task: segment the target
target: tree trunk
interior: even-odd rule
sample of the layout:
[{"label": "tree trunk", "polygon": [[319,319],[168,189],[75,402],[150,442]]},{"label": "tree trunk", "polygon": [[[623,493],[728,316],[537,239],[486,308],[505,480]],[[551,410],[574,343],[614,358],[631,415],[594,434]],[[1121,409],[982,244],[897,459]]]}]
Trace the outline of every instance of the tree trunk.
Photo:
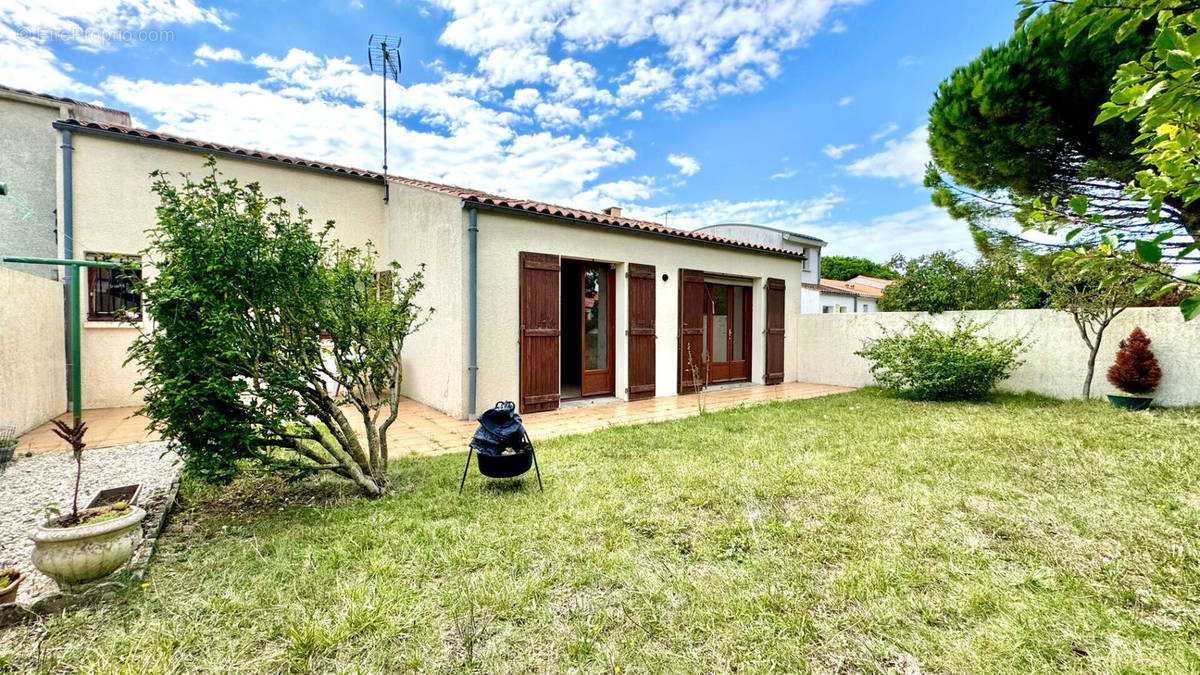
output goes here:
[{"label": "tree trunk", "polygon": [[1098,335],[1091,348],[1088,361],[1086,377],[1083,386],[1083,398],[1090,401],[1090,393],[1094,375],[1095,366],[1101,342]]}]

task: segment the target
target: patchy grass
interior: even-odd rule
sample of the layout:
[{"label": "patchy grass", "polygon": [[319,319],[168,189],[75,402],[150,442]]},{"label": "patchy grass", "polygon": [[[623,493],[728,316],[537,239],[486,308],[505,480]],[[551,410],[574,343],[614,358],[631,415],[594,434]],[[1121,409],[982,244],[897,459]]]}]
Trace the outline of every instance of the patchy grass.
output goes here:
[{"label": "patchy grass", "polygon": [[735,670],[797,672],[1200,672],[1200,419],[1194,411],[1123,412],[1099,403],[1060,403],[1032,397],[1002,397],[986,404],[910,402],[865,392],[715,413],[698,418],[559,439],[539,446],[546,492],[527,480],[487,483],[473,470],[463,496],[456,495],[463,455],[397,461],[397,494],[376,502],[358,499],[340,485],[321,483],[287,487],[269,480],[246,480],[222,491],[188,486],[186,508],[175,514],[146,587],[104,607],[70,613],[0,635],[0,669],[49,672],[332,672],[464,671],[707,672]]}]

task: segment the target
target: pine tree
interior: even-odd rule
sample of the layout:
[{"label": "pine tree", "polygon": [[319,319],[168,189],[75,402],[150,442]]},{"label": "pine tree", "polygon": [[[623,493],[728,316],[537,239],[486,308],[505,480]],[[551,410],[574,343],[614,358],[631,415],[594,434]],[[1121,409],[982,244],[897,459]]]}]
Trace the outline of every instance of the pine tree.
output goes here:
[{"label": "pine tree", "polygon": [[1140,395],[1152,393],[1157,387],[1162,377],[1162,372],[1153,353],[1149,348],[1150,340],[1140,327],[1136,327],[1129,336],[1120,342],[1115,362],[1110,368],[1107,375],[1109,382],[1122,391],[1132,395]]}]

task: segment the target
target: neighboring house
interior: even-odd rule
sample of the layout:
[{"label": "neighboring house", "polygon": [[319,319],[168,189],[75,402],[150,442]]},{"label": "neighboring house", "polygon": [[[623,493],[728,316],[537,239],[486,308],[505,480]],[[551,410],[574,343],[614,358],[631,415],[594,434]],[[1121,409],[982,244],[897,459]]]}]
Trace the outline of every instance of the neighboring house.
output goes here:
[{"label": "neighboring house", "polygon": [[878,311],[878,300],[888,285],[895,283],[894,281],[859,275],[847,281],[821,278],[819,285],[807,287],[820,293],[820,313],[861,313]]},{"label": "neighboring house", "polygon": [[796,251],[804,255],[802,279],[804,286],[800,289],[802,313],[816,313],[820,311],[820,293],[810,287],[819,282],[822,249],[828,243],[818,238],[791,231],[761,225],[732,223],[699,227],[696,231],[762,245]]},{"label": "neighboring house", "polygon": [[[128,113],[95,106],[70,99],[44,95],[0,85],[0,175],[0,182],[7,184],[8,195],[0,198],[0,235],[4,255],[54,258],[60,253],[57,213],[58,134],[51,125],[56,120],[70,118],[128,125],[132,122]],[[53,279],[58,277],[58,268],[21,266],[22,271]]]},{"label": "neighboring house", "polygon": [[[150,192],[150,171],[201,173],[205,155],[216,155],[221,172],[244,181],[258,181],[267,195],[281,194],[290,204],[303,203],[315,223],[336,219],[335,236],[348,246],[373,242],[385,260],[394,260],[410,271],[425,263],[425,288],[416,301],[437,310],[431,321],[406,342],[403,394],[448,414],[467,418],[501,400],[515,400],[524,412],[556,409],[565,399],[596,396],[636,399],[694,391],[694,373],[704,384],[742,381],[771,384],[796,380],[793,318],[800,314],[805,271],[805,254],[795,247],[740,241],[705,231],[687,231],[623,217],[618,207],[598,213],[406,178],[390,177],[390,201],[384,202],[383,176],[374,172],[178,137],[123,125],[63,119],[52,127],[74,151],[63,169],[70,174],[75,247],[68,256],[135,256],[148,244],[144,232],[154,224],[157,197]],[[127,285],[98,273],[89,275],[82,297],[82,403],[85,408],[137,405],[136,366],[122,363],[138,328],[121,317],[140,316],[140,301]],[[2,241],[0,251],[8,254],[12,244]]]}]

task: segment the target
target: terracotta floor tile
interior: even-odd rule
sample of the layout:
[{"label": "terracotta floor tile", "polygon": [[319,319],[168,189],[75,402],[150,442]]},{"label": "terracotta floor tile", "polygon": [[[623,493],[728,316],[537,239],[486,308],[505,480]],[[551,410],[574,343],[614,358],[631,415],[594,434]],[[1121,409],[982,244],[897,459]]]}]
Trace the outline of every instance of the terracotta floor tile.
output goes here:
[{"label": "terracotta floor tile", "polygon": [[[698,415],[696,395],[685,395],[606,404],[523,415],[530,438],[539,441],[563,435],[585,433],[606,428],[685,418]],[[437,454],[464,450],[476,427],[474,422],[454,419],[408,398],[398,406],[399,416],[387,434],[390,454],[396,456]],[[145,418],[136,415],[136,407],[84,410],[83,417],[89,426],[87,438],[90,448],[99,448],[155,440],[159,436],[147,429]],[[757,385],[704,394],[704,408],[709,411],[846,392],[852,388],[804,383],[788,383],[769,387]],[[53,426],[48,422],[22,436],[15,451],[19,454],[66,450],[66,444],[53,433]],[[361,431],[362,423],[359,415],[347,413],[352,425]],[[59,418],[68,421],[69,415],[64,415]]]}]

